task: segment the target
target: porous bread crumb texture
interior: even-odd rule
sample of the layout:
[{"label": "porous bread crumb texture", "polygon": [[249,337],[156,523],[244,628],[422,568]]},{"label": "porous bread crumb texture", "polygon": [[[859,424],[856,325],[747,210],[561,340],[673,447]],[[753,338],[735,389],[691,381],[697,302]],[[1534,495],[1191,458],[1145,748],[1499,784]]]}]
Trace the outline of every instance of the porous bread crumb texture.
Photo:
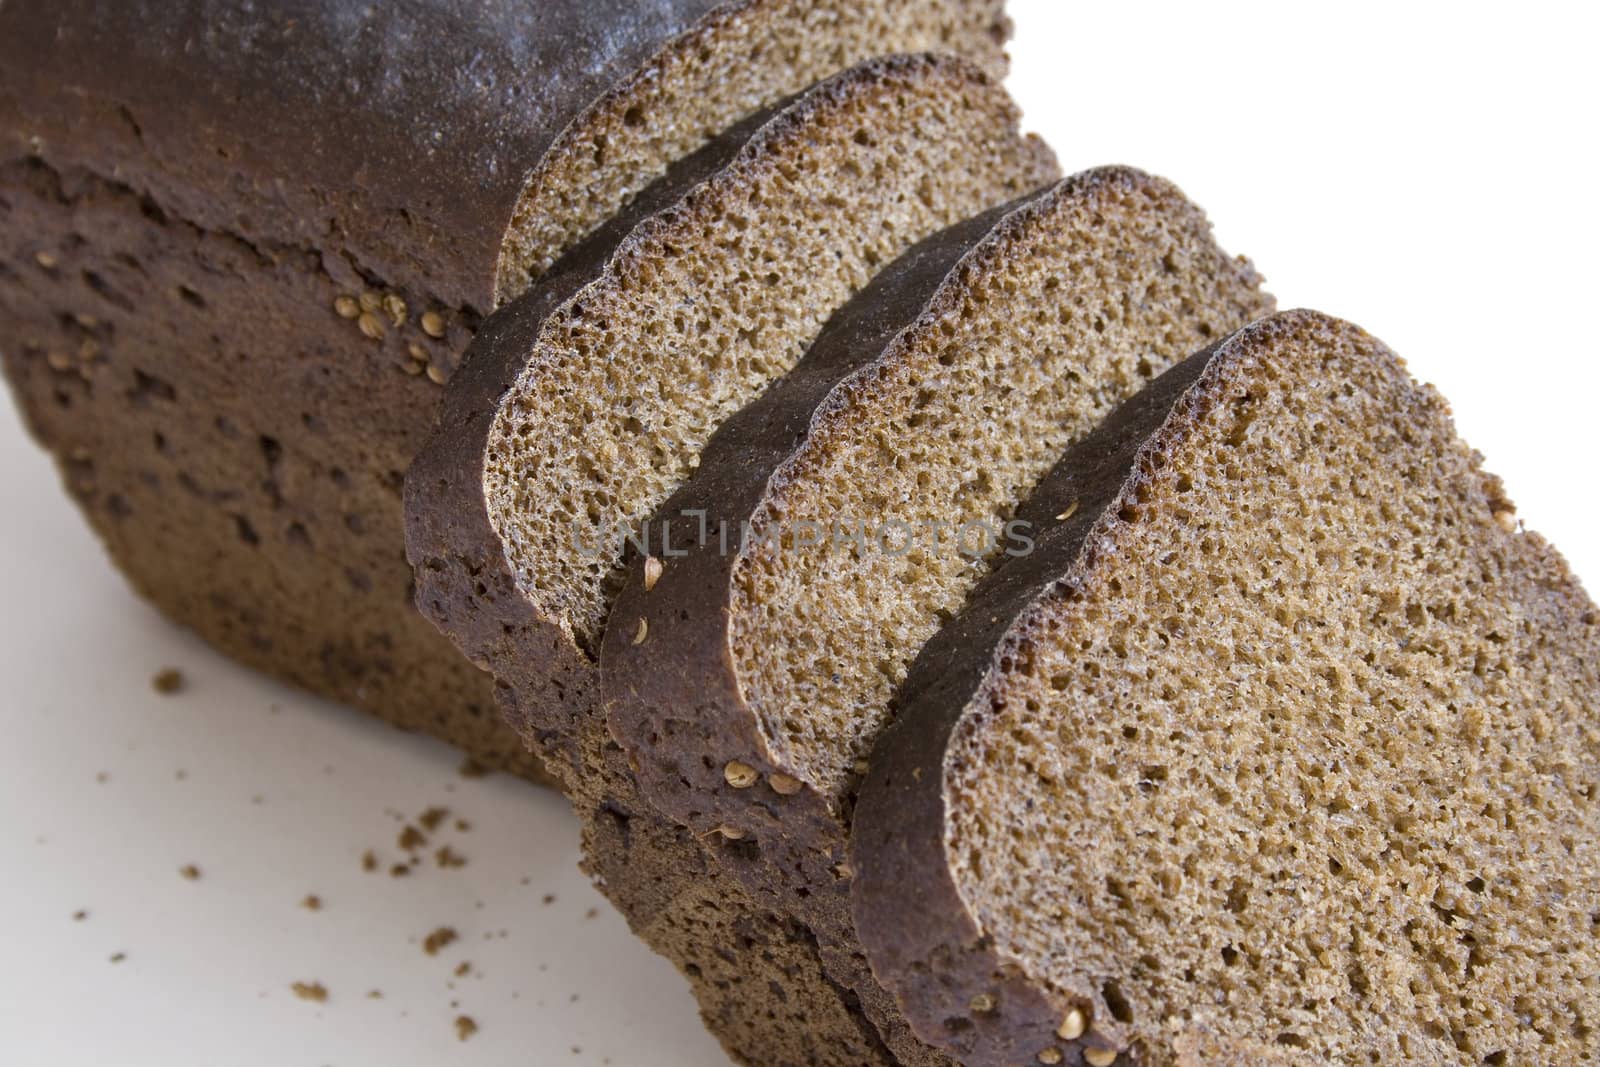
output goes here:
[{"label": "porous bread crumb texture", "polygon": [[1600,646],[1593,607],[1548,543],[1495,521],[1511,505],[1454,432],[1445,403],[1364,333],[1316,318],[1249,350],[1179,442],[1145,455],[1140,486],[1097,534],[1077,588],[1048,594],[1013,627],[987,693],[970,704],[946,754],[946,850],[961,894],[996,952],[1131,1041],[1142,1064],[1173,1062],[1162,1034],[1169,1020],[1199,1019],[1220,1036],[1300,1051],[1316,1062],[1498,1064],[1595,1062],[1600,1053],[1600,854],[1595,792],[1600,786]]},{"label": "porous bread crumb texture", "polygon": [[859,69],[821,86],[768,125],[729,167],[634,232],[599,279],[549,318],[525,368],[495,417],[485,460],[484,486],[490,516],[525,595],[546,617],[561,621],[581,647],[594,650],[623,571],[607,537],[643,522],[691,471],[705,442],[720,423],[796,363],[831,312],[906,247],[942,227],[1054,178],[1055,162],[1039,141],[1017,135],[1015,105],[984,74],[957,61],[915,56]]},{"label": "porous bread crumb texture", "polygon": [[933,51],[960,55],[999,77],[1008,64],[1002,47],[1010,31],[1001,0],[896,0],[866,4],[853,0],[746,0],[726,7],[664,48],[652,63],[629,77],[565,130],[527,180],[502,246],[496,285],[498,303],[517,297],[569,247],[625,206],[637,192],[664,173],[669,163],[692,152],[735,122],[864,59],[887,54]]},{"label": "porous bread crumb texture", "polygon": [[[965,260],[927,315],[902,334],[885,358],[848,381],[753,519],[756,538],[735,572],[731,644],[742,690],[781,761],[827,795],[839,794],[884,722],[892,695],[919,649],[1008,545],[1001,535],[1016,506],[1065,449],[1123,399],[1208,340],[1224,336],[1272,307],[1252,268],[1218,249],[1203,214],[1166,181],[1119,169],[1077,175],[1046,198],[1017,212]],[[845,544],[763,543],[760,532],[804,522],[879,525],[897,520],[911,528],[944,523],[942,548],[926,537],[904,555]],[[965,555],[955,547],[958,526],[985,521],[997,536],[987,551],[978,533],[969,533]]]}]

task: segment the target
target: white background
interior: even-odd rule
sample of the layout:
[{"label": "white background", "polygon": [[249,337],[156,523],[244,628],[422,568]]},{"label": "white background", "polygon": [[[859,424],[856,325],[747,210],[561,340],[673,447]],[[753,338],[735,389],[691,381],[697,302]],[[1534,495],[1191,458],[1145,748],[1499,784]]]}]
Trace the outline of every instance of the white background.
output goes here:
[{"label": "white background", "polygon": [[[461,779],[456,754],[261,680],[221,660],[131,598],[58,490],[53,473],[8,412],[1,414],[0,682],[0,1065],[641,1064],[700,1067],[723,1062],[671,968],[635,943],[576,871],[575,828],[558,799],[506,778]],[[1210,212],[1225,247],[1252,256],[1283,306],[1312,306],[1366,325],[1451,398],[1462,430],[1507,481],[1528,525],[1551,536],[1592,584],[1600,582],[1593,476],[1600,229],[1596,200],[1596,23],[1582,6],[1107,4],[1015,2],[1014,86],[1032,127],[1050,138],[1067,169],[1128,162],[1172,178]],[[469,863],[399,879],[360,870],[366,848],[393,862],[398,820],[442,803],[473,826],[442,835]],[[183,695],[155,696],[149,677],[170,663],[191,679]],[[456,927],[462,940],[429,958],[419,940],[441,924]],[[331,994],[324,1006],[297,1000],[289,983],[320,980]],[[455,1040],[454,1016],[470,1014],[483,1029],[465,1045]],[[297,906],[308,892],[325,901],[316,914]],[[203,871],[192,883],[177,872],[191,862]]]}]

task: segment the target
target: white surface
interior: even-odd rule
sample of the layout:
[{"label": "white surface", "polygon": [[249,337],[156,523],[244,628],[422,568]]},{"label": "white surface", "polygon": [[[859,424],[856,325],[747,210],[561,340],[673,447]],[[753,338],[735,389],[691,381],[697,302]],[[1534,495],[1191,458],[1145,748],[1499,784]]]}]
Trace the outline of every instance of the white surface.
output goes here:
[{"label": "white surface", "polygon": [[[0,589],[0,655],[5,692],[0,718],[0,912],[7,920],[0,981],[0,1064],[10,1065],[633,1064],[696,1067],[724,1062],[671,968],[640,947],[575,870],[575,829],[560,800],[505,778],[460,779],[454,753],[273,685],[223,661],[137,603],[110,569],[9,411],[0,416]],[[1550,536],[1592,581],[1600,581],[1592,480],[1596,343],[1589,332],[1600,230],[1594,198],[1595,25],[1579,5],[1519,6],[1515,22],[1453,6],[1339,5],[1336,17],[1295,5],[1083,4],[1016,2],[1015,91],[1069,168],[1130,162],[1175,179],[1210,212],[1226,247],[1253,256],[1283,306],[1311,305],[1367,325],[1452,398],[1462,429],[1506,479],[1527,523]],[[360,868],[366,848],[394,863],[398,820],[442,804],[473,827],[439,834],[470,862],[458,871],[424,867],[404,880]],[[157,697],[148,681],[164,665],[180,666],[191,682],[181,696]],[[456,927],[462,940],[429,958],[419,941],[441,924]],[[289,983],[317,980],[330,990],[326,1005],[297,1000]],[[483,1029],[462,1045],[451,1021],[469,1014]],[[308,892],[325,901],[316,914],[298,906]],[[177,872],[191,862],[203,871],[193,883]]]}]

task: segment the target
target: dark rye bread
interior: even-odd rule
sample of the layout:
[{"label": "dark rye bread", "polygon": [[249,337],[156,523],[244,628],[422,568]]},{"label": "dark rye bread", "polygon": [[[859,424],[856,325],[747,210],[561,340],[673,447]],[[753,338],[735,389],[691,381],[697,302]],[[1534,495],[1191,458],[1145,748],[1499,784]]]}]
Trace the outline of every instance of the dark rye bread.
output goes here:
[{"label": "dark rye bread", "polygon": [[[505,703],[537,752],[562,775],[584,823],[588,870],[641,936],[680,965],[693,984],[707,1022],[734,1054],[758,1064],[841,1065],[895,1062],[851,991],[822,971],[815,938],[793,919],[760,908],[712,862],[699,839],[642,804],[597,705],[596,668],[566,617],[543,615],[523,570],[557,545],[511,536],[496,482],[531,508],[552,506],[531,493],[536,470],[506,458],[520,440],[553,440],[582,449],[573,466],[616,467],[636,430],[578,405],[605,405],[710,435],[722,409],[737,406],[801,355],[830,312],[906,246],[933,230],[1054,179],[1056,164],[1043,144],[1017,134],[1015,106],[985,74],[960,61],[922,56],[871,62],[821,84],[765,121],[759,116],[680,164],[620,216],[558,263],[537,286],[485,322],[464,373],[450,383],[437,433],[407,478],[408,547],[417,566],[418,603],[468,654],[498,675]],[[710,390],[675,399],[672,391],[719,364],[742,371],[716,407],[698,406]],[[593,390],[536,409],[542,390],[581,372],[598,376]],[[698,315],[726,316],[737,304],[740,332],[700,327]],[[675,469],[690,470],[695,437],[680,433]],[[625,408],[629,393],[653,391],[654,405]],[[670,348],[659,341],[663,329],[683,330]],[[633,506],[646,511],[660,500],[637,496]],[[647,460],[640,464],[657,479],[668,476]]]},{"label": "dark rye bread", "polygon": [[[646,799],[693,832],[720,843],[719,860],[763,906],[801,922],[816,936],[826,969],[854,992],[892,1051],[906,1061],[937,1062],[908,1034],[895,1006],[871,978],[851,930],[845,849],[854,761],[882,716],[875,672],[904,670],[920,642],[988,563],[985,559],[843,558],[826,550],[738,551],[742,527],[774,513],[823,523],[852,514],[918,520],[926,509],[1002,521],[1066,446],[1115,403],[1209,336],[1220,336],[1270,307],[1253,269],[1216,248],[1204,217],[1170,184],[1122,167],[1087,172],[926,240],[879,275],[864,293],[834,317],[801,365],[728,422],[709,443],[696,475],[657,512],[655,554],[633,561],[601,655],[611,728],[634,761]],[[744,645],[804,647],[798,629],[810,626],[864,651],[867,681],[840,657],[804,667],[812,679],[832,678],[832,691],[800,681],[788,692],[741,671]],[[844,775],[818,771],[790,757],[752,697],[789,695],[819,720],[866,718],[841,729]],[[742,598],[749,569],[783,565],[791,583],[764,596],[761,616]],[[901,640],[891,649],[861,633],[880,628]],[[994,483],[974,493],[973,470],[986,472]]]},{"label": "dark rye bread", "polygon": [[490,319],[473,344],[467,372],[447,391],[438,428],[407,477],[408,552],[416,570],[417,606],[472,659],[494,672],[514,723],[576,791],[589,773],[580,751],[581,725],[596,700],[597,647],[620,570],[620,545],[603,540],[607,530],[646,519],[697,463],[699,448],[720,423],[796,362],[831,313],[906,247],[935,230],[1049,181],[1059,172],[1045,145],[1017,132],[1015,105],[985,73],[959,60],[925,55],[870,61],[813,88],[753,132],[738,128],[640,199],[648,217],[610,244],[633,220],[631,211],[553,269],[547,280]]},{"label": "dark rye bread", "polygon": [[401,480],[479,321],[683,156],[737,120],[861,59],[886,52],[940,47],[999,73],[1006,25],[998,0],[890,2],[547,0],[406,0],[378,5],[359,0],[15,1],[0,5],[0,349],[22,413],[119,566],[155,605],[233,656],[321,693],[456,743],[487,763],[532,772],[535,763],[492,711],[491,685],[412,609],[403,550]]},{"label": "dark rye bread", "polygon": [[1313,312],[1288,312],[1253,325],[1171,370],[1064,457],[1028,508],[1042,525],[1035,552],[996,568],[957,619],[928,643],[901,692],[899,719],[880,739],[858,805],[852,845],[857,926],[877,974],[894,990],[917,1030],[971,1065],[1283,1063],[1580,1064],[1600,1059],[1600,816],[1600,631],[1595,607],[1548,542],[1519,528],[1500,483],[1457,437],[1445,402],[1367,333]]}]

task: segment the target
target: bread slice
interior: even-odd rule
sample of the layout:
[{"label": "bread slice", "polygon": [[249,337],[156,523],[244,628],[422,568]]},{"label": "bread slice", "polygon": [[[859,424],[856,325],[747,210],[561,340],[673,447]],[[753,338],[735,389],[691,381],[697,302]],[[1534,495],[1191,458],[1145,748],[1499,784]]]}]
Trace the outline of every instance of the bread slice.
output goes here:
[{"label": "bread slice", "polygon": [[[851,927],[845,849],[855,765],[884,715],[888,688],[989,559],[835,551],[831,545],[764,544],[779,515],[792,531],[804,520],[981,518],[1000,525],[1062,450],[1114,404],[1210,335],[1221,336],[1271,306],[1252,268],[1217,249],[1204,218],[1171,184],[1122,167],[1087,173],[929,239],[891,266],[834,319],[798,368],[725,425],[707,447],[697,473],[657,512],[654,554],[634,560],[601,655],[611,728],[635,763],[644,797],[671,818],[719,844],[720,861],[763,906],[798,919],[817,936],[825,968],[857,993],[866,1012],[898,1056],[912,1045],[897,1009],[866,970]],[[821,739],[828,729],[835,754],[812,762],[797,738]],[[780,725],[789,714],[816,729],[796,735]],[[833,640],[839,649],[820,653],[814,642]]]},{"label": "bread slice", "polygon": [[999,73],[1006,25],[999,0],[655,0],[645,3],[526,0],[272,3],[64,0],[0,5],[0,323],[5,369],[31,431],[57,458],[67,484],[118,564],[159,608],[233,656],[311,689],[459,744],[484,762],[531,772],[535,764],[494,713],[490,680],[461,658],[412,607],[402,534],[401,480],[480,321],[679,159],[747,115],[871,55],[940,47]]},{"label": "bread slice", "polygon": [[1254,324],[1169,371],[1064,457],[1026,513],[1042,525],[1035,552],[997,567],[956,620],[927,644],[901,693],[899,718],[877,743],[854,822],[855,916],[875,971],[896,993],[918,1031],[970,1064],[1271,1062],[1318,1063],[1593,1063],[1600,1057],[1600,984],[1595,945],[1600,913],[1600,718],[1600,617],[1553,547],[1518,524],[1500,483],[1456,435],[1445,402],[1372,337],[1352,325],[1302,310]]},{"label": "bread slice", "polygon": [[408,552],[417,569],[417,605],[474,660],[493,670],[524,733],[576,790],[588,773],[577,742],[596,695],[596,653],[621,571],[622,531],[645,520],[694,468],[700,449],[718,425],[796,363],[831,312],[911,243],[967,215],[1046,183],[1059,172],[1047,147],[1017,133],[1015,105],[986,74],[959,60],[919,55],[869,62],[819,85],[765,124],[712,173],[610,248],[587,248],[557,267],[545,283],[494,316],[474,343],[467,372],[446,396],[438,430],[407,477]]}]

